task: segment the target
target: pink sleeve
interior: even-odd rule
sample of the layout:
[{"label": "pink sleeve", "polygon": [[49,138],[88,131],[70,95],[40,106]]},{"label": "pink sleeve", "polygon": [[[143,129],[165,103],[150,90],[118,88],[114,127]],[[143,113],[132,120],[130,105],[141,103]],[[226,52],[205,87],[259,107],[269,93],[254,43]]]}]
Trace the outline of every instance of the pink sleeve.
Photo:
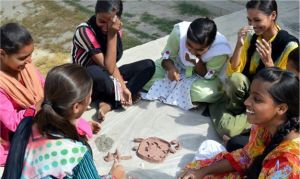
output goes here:
[{"label": "pink sleeve", "polygon": [[[0,120],[5,126],[7,128],[12,131],[15,131],[17,127],[20,122],[24,117],[24,112],[25,114],[26,109],[21,110],[17,111],[14,107],[11,100],[6,94],[3,90],[0,89]],[[31,107],[34,108],[34,106]]]},{"label": "pink sleeve", "polygon": [[88,122],[89,121],[87,121],[81,117],[80,117],[77,122],[76,125],[76,127],[78,134],[82,135],[86,135],[88,138],[92,138],[93,137],[93,133],[90,125]]},{"label": "pink sleeve", "polygon": [[99,44],[98,40],[97,40],[95,35],[90,28],[86,28],[86,34],[88,39],[95,49],[96,48],[100,48],[100,44]]}]

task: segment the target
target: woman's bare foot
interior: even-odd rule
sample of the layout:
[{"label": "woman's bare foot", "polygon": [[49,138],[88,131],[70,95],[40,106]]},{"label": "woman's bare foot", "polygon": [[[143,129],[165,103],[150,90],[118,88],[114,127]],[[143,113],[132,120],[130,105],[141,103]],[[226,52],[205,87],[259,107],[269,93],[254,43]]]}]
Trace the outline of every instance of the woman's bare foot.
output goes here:
[{"label": "woman's bare foot", "polygon": [[224,134],[222,137],[223,141],[225,145],[226,146],[228,142],[231,138],[228,136]]},{"label": "woman's bare foot", "polygon": [[102,102],[100,102],[99,105],[98,115],[98,119],[100,122],[104,121],[105,116],[107,112],[111,111],[111,107],[108,103]]},{"label": "woman's bare foot", "polygon": [[97,134],[101,129],[101,126],[98,122],[91,120],[89,121],[88,121],[92,129],[93,134]]}]

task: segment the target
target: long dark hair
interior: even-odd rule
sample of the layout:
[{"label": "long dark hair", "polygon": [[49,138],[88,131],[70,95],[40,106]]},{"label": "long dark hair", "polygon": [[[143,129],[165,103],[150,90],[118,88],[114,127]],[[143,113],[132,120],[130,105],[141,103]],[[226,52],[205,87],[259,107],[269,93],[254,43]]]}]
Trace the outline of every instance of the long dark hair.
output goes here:
[{"label": "long dark hair", "polygon": [[107,13],[116,12],[116,14],[120,19],[123,11],[123,2],[120,0],[97,0],[97,2],[95,8],[95,14],[100,13]]},{"label": "long dark hair", "polygon": [[80,141],[80,137],[77,132],[75,126],[71,124],[70,114],[71,114],[73,104],[77,102],[82,102],[88,95],[92,87],[92,80],[84,68],[79,65],[71,64],[65,64],[51,69],[47,76],[45,84],[45,95],[41,110],[37,114],[34,118],[26,118],[21,122],[16,131],[12,140],[3,176],[4,179],[15,179],[20,178],[23,169],[24,157],[29,138],[32,132],[31,127],[36,122],[39,132],[43,135],[49,138],[59,138],[57,135],[53,136],[53,134],[58,134],[64,138],[68,138],[73,140]]},{"label": "long dark hair", "polygon": [[288,107],[286,114],[286,121],[281,125],[280,125],[275,134],[272,138],[271,142],[267,145],[262,154],[256,157],[251,165],[247,170],[245,174],[249,178],[253,179],[258,178],[262,167],[262,163],[266,156],[281,143],[286,135],[293,131],[299,132],[299,126],[300,128],[299,121],[299,78],[291,72],[281,70],[277,68],[265,68],[257,73],[254,79],[259,79],[268,82],[272,83],[272,86],[267,90],[277,104],[285,103]]},{"label": "long dark hair", "polygon": [[196,43],[200,44],[206,47],[211,45],[214,41],[216,36],[217,31],[217,27],[214,21],[206,17],[207,18],[199,18],[194,20],[190,25],[187,32],[187,38],[192,41]]},{"label": "long dark hair", "polygon": [[21,48],[32,43],[33,43],[33,39],[31,35],[28,30],[24,27],[16,23],[8,23],[4,25],[2,25],[0,31],[1,35],[0,42],[1,40],[0,48],[4,50],[6,53],[10,55],[11,54],[17,53]]}]

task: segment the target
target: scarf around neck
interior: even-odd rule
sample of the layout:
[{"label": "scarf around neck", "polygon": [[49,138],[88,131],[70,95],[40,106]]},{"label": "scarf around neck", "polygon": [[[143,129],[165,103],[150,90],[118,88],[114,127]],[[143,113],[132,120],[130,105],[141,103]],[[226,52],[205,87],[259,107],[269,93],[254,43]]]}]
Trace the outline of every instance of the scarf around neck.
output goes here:
[{"label": "scarf around neck", "polygon": [[0,88],[4,90],[7,95],[11,97],[15,102],[23,108],[27,108],[31,106],[36,104],[38,102],[43,98],[43,92],[44,94],[43,87],[41,81],[38,76],[36,68],[31,63],[26,65],[24,69],[20,72],[20,76],[24,84],[23,84],[19,81],[13,77],[12,77],[1,71],[0,72]]}]

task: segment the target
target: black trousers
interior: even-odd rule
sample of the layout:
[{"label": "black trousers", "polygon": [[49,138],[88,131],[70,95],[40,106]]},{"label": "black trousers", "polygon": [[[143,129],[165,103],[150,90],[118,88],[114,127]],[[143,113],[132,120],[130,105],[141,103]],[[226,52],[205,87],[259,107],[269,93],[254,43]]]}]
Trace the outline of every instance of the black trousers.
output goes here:
[{"label": "black trousers", "polygon": [[[152,77],[155,71],[155,65],[153,61],[149,59],[147,59],[124,65],[118,68],[124,80],[128,82],[126,85],[132,94],[132,95],[136,95],[143,87]],[[115,101],[115,97],[114,88],[113,82],[107,70],[99,65],[92,65],[87,67],[87,70],[93,80],[93,84],[92,101],[103,102],[109,103],[113,109],[120,107],[120,103]]]},{"label": "black trousers", "polygon": [[246,132],[242,134],[232,137],[227,143],[226,148],[228,152],[232,152],[233,151],[244,147],[249,141],[250,131]]}]

